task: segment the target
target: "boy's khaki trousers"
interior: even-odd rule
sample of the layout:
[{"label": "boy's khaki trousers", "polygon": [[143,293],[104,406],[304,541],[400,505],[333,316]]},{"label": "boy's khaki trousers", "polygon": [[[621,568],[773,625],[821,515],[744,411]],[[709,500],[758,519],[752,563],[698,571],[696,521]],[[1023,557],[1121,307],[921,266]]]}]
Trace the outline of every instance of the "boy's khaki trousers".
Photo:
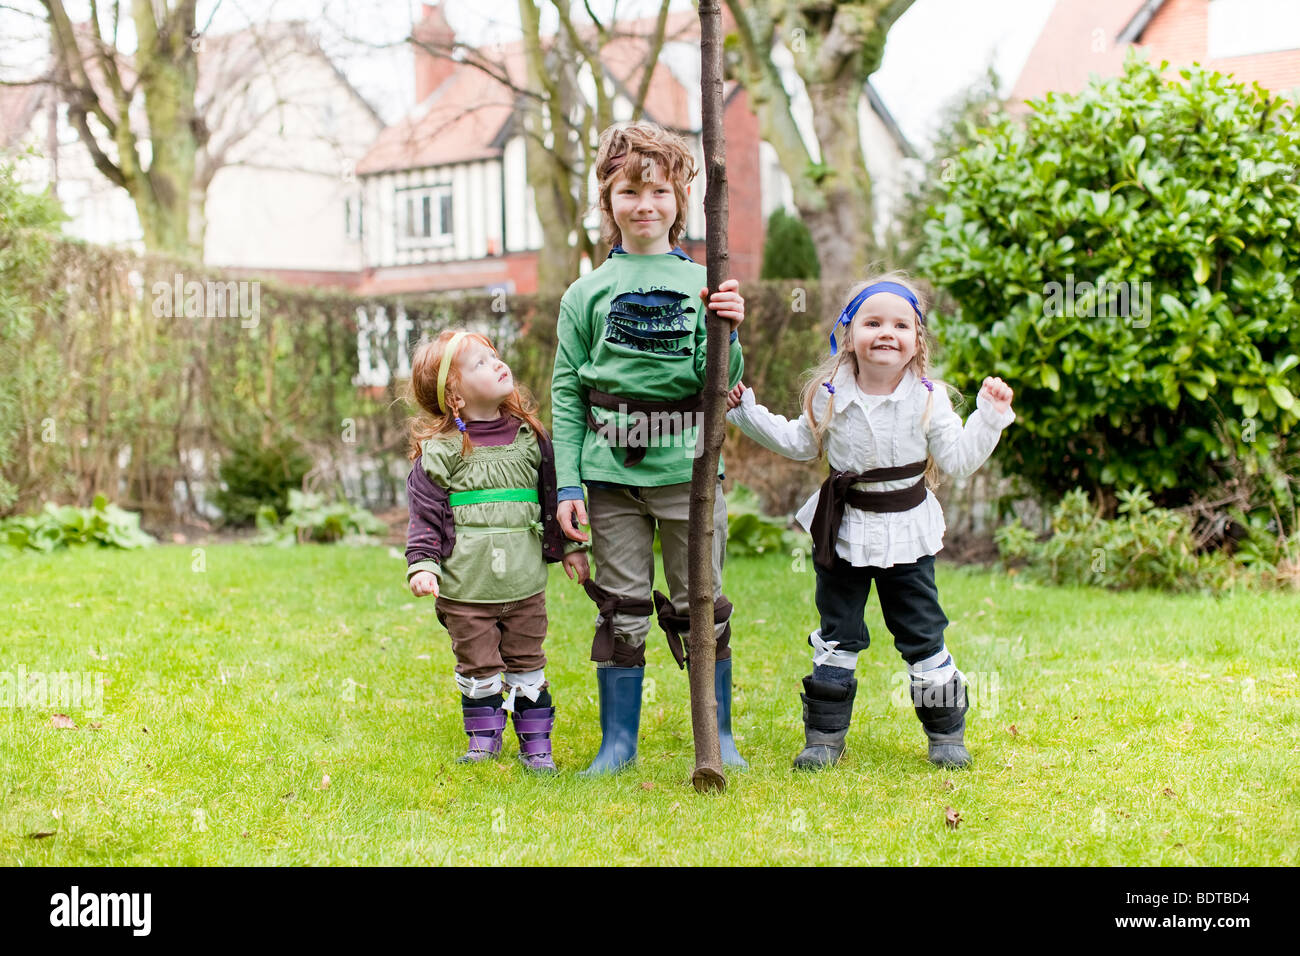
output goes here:
[{"label": "boy's khaki trousers", "polygon": [[[688,571],[688,547],[690,482],[656,487],[637,487],[588,485],[589,514],[596,584],[622,599],[650,601],[655,573],[653,540],[656,524],[660,535],[663,564],[674,613],[689,616]],[[651,624],[651,617],[616,612],[612,619],[617,661],[643,656],[643,651],[629,655],[630,651],[644,647]],[[725,500],[720,480],[715,489],[713,550],[713,597],[719,599],[728,528]],[[729,623],[715,624],[715,637],[721,639]],[[604,620],[598,615],[597,626]],[[611,666],[611,661],[597,666]]]}]

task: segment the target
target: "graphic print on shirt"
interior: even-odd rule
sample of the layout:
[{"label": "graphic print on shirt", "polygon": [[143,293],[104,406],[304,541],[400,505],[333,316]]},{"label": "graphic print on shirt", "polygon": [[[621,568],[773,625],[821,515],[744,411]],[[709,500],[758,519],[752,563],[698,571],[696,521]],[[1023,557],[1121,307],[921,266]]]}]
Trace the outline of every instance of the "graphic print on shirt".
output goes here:
[{"label": "graphic print on shirt", "polygon": [[641,352],[669,356],[684,356],[692,354],[696,321],[695,308],[687,303],[690,297],[676,290],[653,286],[649,291],[640,289],[619,294],[611,303],[606,320],[606,338],[609,342]]}]

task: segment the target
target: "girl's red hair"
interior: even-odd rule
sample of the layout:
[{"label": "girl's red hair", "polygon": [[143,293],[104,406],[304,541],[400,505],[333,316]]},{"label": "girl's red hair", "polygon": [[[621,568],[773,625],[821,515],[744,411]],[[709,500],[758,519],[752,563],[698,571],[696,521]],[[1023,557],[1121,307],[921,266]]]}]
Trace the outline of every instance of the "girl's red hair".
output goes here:
[{"label": "girl's red hair", "polygon": [[[460,378],[458,358],[454,355],[450,364],[444,390],[449,408],[439,407],[437,392],[438,376],[443,356],[451,340],[460,330],[449,329],[441,332],[436,339],[418,344],[411,360],[411,377],[408,390],[408,400],[417,406],[417,414],[411,418],[408,457],[413,461],[420,456],[423,440],[457,431],[455,410]],[[540,438],[547,435],[536,413],[536,404],[527,390],[516,385],[514,391],[502,401],[501,410],[528,424]],[[470,332],[457,348],[458,354],[470,338],[496,353],[496,349],[484,335]],[[462,457],[467,456],[474,448],[467,432],[462,432]]]}]

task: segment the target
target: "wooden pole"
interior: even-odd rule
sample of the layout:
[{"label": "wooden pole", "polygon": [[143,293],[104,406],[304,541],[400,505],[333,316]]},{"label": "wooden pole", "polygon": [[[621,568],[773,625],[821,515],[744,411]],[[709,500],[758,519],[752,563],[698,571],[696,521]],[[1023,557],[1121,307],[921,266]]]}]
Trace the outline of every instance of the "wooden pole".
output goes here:
[{"label": "wooden pole", "polygon": [[[689,673],[693,733],[696,763],[691,781],[698,792],[724,791],[727,782],[722,769],[718,736],[714,682],[715,660],[713,566],[713,517],[717,471],[724,433],[729,361],[729,323],[705,307],[707,327],[707,359],[702,421],[697,439],[704,444],[693,465],[688,537],[690,610]],[[723,89],[721,13],[718,0],[700,0],[702,124],[706,182],[705,204],[707,285],[712,294],[728,276],[727,232],[728,210],[725,150],[722,122]]]}]

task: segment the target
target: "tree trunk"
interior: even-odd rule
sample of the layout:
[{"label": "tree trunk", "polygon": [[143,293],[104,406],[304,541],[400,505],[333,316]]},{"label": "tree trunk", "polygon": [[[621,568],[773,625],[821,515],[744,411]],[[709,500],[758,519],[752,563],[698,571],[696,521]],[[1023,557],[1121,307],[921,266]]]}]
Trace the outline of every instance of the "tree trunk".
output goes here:
[{"label": "tree trunk", "polygon": [[[858,117],[867,79],[880,66],[887,32],[914,0],[842,0],[833,4],[776,0],[753,2],[726,0],[737,25],[736,77],[746,89],[759,119],[761,134],[773,147],[792,186],[795,205],[816,246],[822,279],[836,283],[863,277],[872,259],[875,248],[872,184],[866,168]],[[792,100],[773,61],[770,47],[778,34],[791,52],[812,109],[815,144],[805,143],[793,119]],[[779,33],[768,4],[784,6]],[[814,144],[820,160],[812,158]]]},{"label": "tree trunk", "polygon": [[[704,446],[693,465],[688,541],[690,613],[689,668],[692,722],[696,762],[692,783],[698,792],[723,791],[727,783],[721,765],[714,684],[715,655],[713,564],[715,488],[724,430],[729,361],[729,323],[704,308],[707,326],[707,357],[702,424],[697,438]],[[702,131],[706,181],[706,205],[707,289],[716,291],[727,275],[728,254],[727,241],[728,202],[722,117],[722,52],[721,15],[718,0],[701,0],[698,7],[701,24]]]},{"label": "tree trunk", "polygon": [[527,178],[533,192],[534,204],[544,236],[538,254],[538,290],[540,294],[558,298],[579,273],[579,249],[573,235],[575,220],[574,178],[571,172],[574,148],[571,142],[568,120],[573,111],[575,88],[566,68],[558,62],[564,58],[565,36],[559,35],[549,60],[540,40],[540,13],[534,0],[519,0],[526,64],[530,88],[544,93],[544,98],[524,97],[523,115]]},{"label": "tree trunk", "polygon": [[[98,19],[93,14],[83,27],[89,33],[80,41],[62,0],[41,0],[48,11],[56,79],[60,94],[68,104],[68,120],[89,152],[94,165],[110,182],[127,190],[135,205],[147,250],[193,258],[198,251],[190,242],[188,222],[196,153],[206,130],[194,107],[198,64],[192,44],[196,29],[195,0],[174,0],[174,6],[148,0],[131,0],[137,45],[132,57],[133,85],[127,85],[119,68],[119,51],[100,35]],[[143,96],[149,149],[147,169],[143,163],[130,112],[137,86]],[[105,133],[102,143],[88,121],[92,116]],[[116,3],[112,14],[115,24],[119,13]]]},{"label": "tree trunk", "polygon": [[[164,251],[191,257],[197,252],[191,244],[188,225],[198,132],[201,127],[194,108],[197,79],[197,60],[191,44],[196,25],[195,0],[180,0],[175,9],[159,25],[151,0],[134,0],[133,13],[137,34],[136,66],[143,80],[144,104],[150,131],[151,155],[149,167],[133,192],[147,247],[152,251]],[[123,116],[120,129],[129,119]]]}]

